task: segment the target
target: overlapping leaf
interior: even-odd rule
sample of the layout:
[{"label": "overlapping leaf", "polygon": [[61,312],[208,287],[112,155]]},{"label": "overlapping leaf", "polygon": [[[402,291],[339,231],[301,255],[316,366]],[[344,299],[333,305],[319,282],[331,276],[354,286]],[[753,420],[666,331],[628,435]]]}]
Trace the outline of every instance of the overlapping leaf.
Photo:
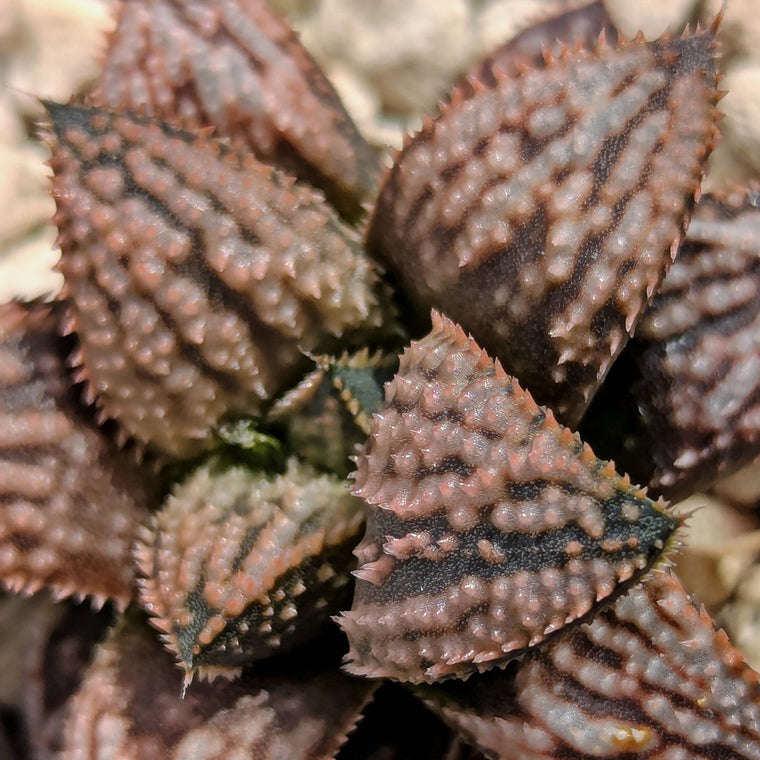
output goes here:
[{"label": "overlapping leaf", "polygon": [[386,387],[386,405],[373,419],[369,440],[358,459],[354,493],[367,502],[367,533],[356,551],[359,562],[353,608],[339,619],[351,643],[347,666],[352,673],[416,682],[468,675],[514,658],[565,626],[588,616],[647,572],[667,547],[678,521],[594,454],[571,430],[563,427],[452,321],[433,312],[433,332],[404,352],[396,378]]},{"label": "overlapping leaf", "polygon": [[30,593],[48,585],[57,596],[89,596],[101,604],[109,598],[126,607],[136,590],[130,549],[160,489],[154,473],[142,473],[129,453],[121,451],[95,424],[91,414],[79,402],[79,390],[74,388],[64,362],[71,343],[59,337],[61,306],[37,302],[26,304],[13,302],[0,306],[0,579],[9,588]]},{"label": "overlapping leaf", "polygon": [[267,400],[296,380],[307,364],[303,351],[329,348],[340,336],[381,327],[384,314],[374,269],[361,249],[357,233],[345,225],[316,192],[224,143],[139,118],[106,111],[48,104],[53,127],[50,133],[62,270],[73,329],[81,340],[82,375],[107,416],[117,419],[131,436],[173,456],[188,456],[208,447],[214,428],[226,413],[259,413]]},{"label": "overlapping leaf", "polygon": [[272,160],[325,189],[331,201],[350,216],[358,215],[361,203],[375,191],[377,159],[355,127],[331,85],[284,20],[271,12],[263,0],[226,0],[203,4],[189,0],[131,0],[120,4],[119,18],[93,98],[96,104],[154,116],[178,125],[189,127],[213,127],[217,136],[234,138],[246,144],[261,159]]},{"label": "overlapping leaf", "polygon": [[502,760],[539,760],[628,757],[643,760],[674,758],[726,758],[749,760],[760,757],[760,682],[722,631],[716,629],[708,614],[693,603],[674,574],[654,571],[646,580],[589,623],[563,633],[505,673],[496,672],[460,685],[423,687],[418,691],[429,705],[462,731],[491,758]]},{"label": "overlapping leaf", "polygon": [[438,118],[428,121],[407,144],[384,181],[371,221],[368,237],[369,250],[389,266],[414,305],[442,309],[486,347],[545,405],[552,407],[565,424],[576,425],[676,254],[716,133],[715,29],[646,44],[641,38],[612,46],[603,35],[594,50],[567,50],[535,67],[495,66],[484,82],[473,78],[457,90]]}]

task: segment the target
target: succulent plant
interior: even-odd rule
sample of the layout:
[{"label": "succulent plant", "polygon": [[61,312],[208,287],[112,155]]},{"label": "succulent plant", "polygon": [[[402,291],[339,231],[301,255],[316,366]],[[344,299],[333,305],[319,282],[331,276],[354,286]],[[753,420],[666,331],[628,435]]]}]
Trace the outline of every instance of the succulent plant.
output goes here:
[{"label": "succulent plant", "polygon": [[362,524],[361,504],[344,489],[342,481],[291,459],[284,473],[275,477],[251,473],[246,466],[226,466],[216,460],[198,468],[171,495],[136,548],[136,558],[143,576],[141,602],[155,618],[154,625],[165,632],[165,641],[185,668],[188,683],[196,671],[202,674],[235,673],[246,663],[289,648],[313,636],[316,629],[327,621],[331,611],[349,601],[351,552]]},{"label": "succulent plant", "polygon": [[538,405],[454,323],[434,312],[432,333],[405,351],[395,378],[387,387],[384,411],[375,417],[367,445],[358,459],[354,493],[368,504],[366,535],[355,551],[359,561],[353,608],[340,619],[352,645],[348,657],[350,672],[416,682],[466,676],[509,660],[583,617],[636,581],[660,558],[679,522],[613,470],[612,464],[598,459],[579,437],[557,423],[551,411]]},{"label": "succulent plant", "polygon": [[[759,452],[758,194],[754,187],[701,197],[700,183],[716,138],[719,16],[705,27],[651,41],[622,38],[598,1],[533,25],[465,75],[385,170],[290,27],[259,0],[124,0],[95,87],[71,104],[48,103],[42,136],[50,148],[64,290],[55,300],[0,305],[0,578],[10,590],[90,598],[120,617],[90,653],[93,636],[79,637],[92,662],[53,690],[59,659],[41,669],[42,690],[26,726],[50,737],[38,755],[74,758],[458,758],[760,758],[760,680],[667,566],[685,523],[662,497],[692,493]],[[37,652],[57,652],[56,640],[79,641],[75,630],[41,633]],[[636,486],[606,458],[614,454],[642,481]],[[432,726],[417,744],[397,727]]]}]

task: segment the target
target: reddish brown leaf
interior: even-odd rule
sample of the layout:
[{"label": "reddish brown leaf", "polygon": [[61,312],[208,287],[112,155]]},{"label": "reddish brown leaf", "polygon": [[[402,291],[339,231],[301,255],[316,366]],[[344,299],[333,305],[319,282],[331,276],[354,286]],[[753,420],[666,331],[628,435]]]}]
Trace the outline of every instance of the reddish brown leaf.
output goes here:
[{"label": "reddish brown leaf", "polygon": [[651,486],[674,497],[687,495],[744,465],[760,452],[760,209],[757,189],[733,192],[723,197],[706,196],[700,202],[676,261],[637,331],[635,353],[641,377],[633,388],[655,466]]},{"label": "reddish brown leaf", "polygon": [[340,478],[316,473],[313,469],[291,459],[284,474],[276,476],[248,471],[245,467],[212,462],[197,469],[172,494],[137,547],[137,559],[143,576],[140,600],[183,668],[189,682],[194,674],[235,676],[245,664],[291,648],[317,635],[328,619],[350,600],[350,570],[354,563],[351,552],[362,526],[361,503],[347,492]]},{"label": "reddish brown leaf", "polygon": [[578,436],[562,426],[453,323],[434,312],[432,332],[404,352],[397,377],[386,387],[386,405],[373,419],[369,440],[358,460],[354,492],[368,503],[366,535],[356,551],[360,563],[353,606],[340,620],[352,646],[347,659],[349,672],[415,682],[469,675],[514,658],[564,626],[585,617],[640,578],[663,553],[678,521],[614,471],[612,463],[598,460]]},{"label": "reddish brown leaf", "polygon": [[328,348],[338,338],[359,331],[364,338],[382,323],[383,315],[374,288],[377,278],[355,235],[311,189],[219,142],[128,115],[49,104],[55,195],[66,293],[70,301],[71,325],[80,337],[83,374],[107,416],[118,420],[131,435],[170,454],[184,457],[208,446],[215,426],[225,413],[259,413],[266,400],[296,380],[307,361],[301,351]]},{"label": "reddish brown leaf", "polygon": [[121,3],[117,28],[112,36],[101,77],[93,97],[96,104],[155,116],[180,126],[213,126],[216,135],[241,139],[261,158],[275,160],[301,176],[324,187],[331,201],[353,217],[359,212],[359,204],[375,191],[378,161],[349,117],[334,90],[286,22],[270,11],[263,0],[210,0],[201,4],[192,0],[130,0]]},{"label": "reddish brown leaf", "polygon": [[223,760],[234,758],[245,760],[330,760],[338,750],[375,688],[373,684],[308,665],[298,673],[258,675],[248,674],[235,683],[195,684],[181,698],[181,675],[148,629],[126,619],[99,649],[80,689],[71,702],[61,760]]},{"label": "reddish brown leaf", "polygon": [[61,305],[10,303],[0,306],[0,578],[10,589],[32,593],[46,585],[58,596],[92,596],[99,604],[110,598],[125,607],[135,591],[130,549],[158,491],[154,477],[138,469],[130,455],[121,451],[93,423],[86,411],[78,405],[64,362],[69,345],[58,336]]},{"label": "reddish brown leaf", "polygon": [[419,688],[426,702],[494,760],[579,760],[589,758],[634,758],[638,760],[664,760],[672,758],[754,760],[760,756],[760,687],[757,674],[748,667],[723,631],[716,630],[707,612],[693,604],[674,574],[656,571],[591,622],[559,635],[545,647],[534,651],[506,673],[492,673],[460,685]]},{"label": "reddish brown leaf", "polygon": [[[559,56],[565,48],[593,49],[602,34],[611,43],[617,42],[617,33],[601,0],[588,4],[545,19],[531,25],[516,35],[481,62],[465,78],[492,87],[497,85],[496,70],[515,76],[527,67],[542,68],[548,58]],[[467,82],[463,81],[457,87],[467,87]]]},{"label": "reddish brown leaf", "polygon": [[457,91],[438,119],[429,121],[406,145],[384,183],[368,232],[368,248],[394,271],[410,300],[423,309],[440,308],[466,328],[565,423],[575,426],[675,254],[716,133],[715,29],[647,44],[641,38],[612,47],[603,38],[596,49],[567,51],[536,68],[524,68],[514,75],[492,70],[492,85],[471,80]]}]

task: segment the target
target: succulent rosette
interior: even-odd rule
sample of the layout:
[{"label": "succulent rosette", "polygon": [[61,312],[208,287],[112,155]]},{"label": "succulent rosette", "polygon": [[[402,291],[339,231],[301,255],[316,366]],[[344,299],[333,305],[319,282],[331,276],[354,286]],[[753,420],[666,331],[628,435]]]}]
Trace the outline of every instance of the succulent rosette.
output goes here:
[{"label": "succulent rosette", "polygon": [[385,169],[292,29],[261,0],[126,0],[117,4],[97,83],[69,104],[48,102],[42,136],[50,151],[63,291],[52,300],[0,305],[0,579],[10,590],[89,598],[106,608],[88,632],[50,614],[32,649],[39,662],[65,647],[78,651],[74,666],[37,665],[37,698],[27,704],[23,730],[43,727],[46,746],[66,760],[104,758],[406,758],[423,751],[392,726],[427,725],[430,758],[760,758],[759,678],[669,568],[671,552],[689,536],[665,497],[686,495],[744,464],[759,451],[758,189],[739,188],[702,196],[701,185],[717,137],[720,14],[704,26],[650,40],[623,37],[599,1],[539,21],[464,74],[435,115],[427,118]]}]

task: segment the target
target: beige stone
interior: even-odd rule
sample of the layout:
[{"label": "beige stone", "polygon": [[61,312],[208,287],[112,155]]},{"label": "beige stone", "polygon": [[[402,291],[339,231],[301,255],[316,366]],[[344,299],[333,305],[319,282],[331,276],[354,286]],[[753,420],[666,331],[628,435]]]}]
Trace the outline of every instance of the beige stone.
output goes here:
[{"label": "beige stone", "polygon": [[19,40],[17,53],[7,62],[6,83],[15,90],[35,96],[61,101],[67,100],[73,92],[97,74],[97,59],[103,46],[105,31],[113,26],[112,12],[105,0],[17,0]]},{"label": "beige stone", "polygon": [[473,57],[487,55],[493,50],[504,43],[534,21],[539,19],[551,11],[559,7],[560,3],[556,0],[492,0],[483,5],[480,10],[476,12],[475,21],[475,40],[473,44]]},{"label": "beige stone", "polygon": [[[725,16],[722,23],[721,34],[724,44],[724,53],[730,57],[745,57],[760,61],[760,6],[757,0],[727,0]],[[706,0],[705,19],[713,18],[723,8],[725,0]]]},{"label": "beige stone", "polygon": [[54,268],[60,257],[60,252],[55,245],[56,231],[52,225],[45,225],[14,244],[6,247],[0,260],[0,303],[18,297],[29,299],[40,296],[50,296],[59,292],[63,283],[62,277]]},{"label": "beige stone", "polygon": [[354,69],[342,62],[333,62],[326,72],[359,130],[368,142],[380,150],[381,158],[385,160],[387,156],[386,148],[401,149],[405,133],[416,131],[420,124],[419,119],[413,116],[407,117],[402,114],[392,115],[382,110],[379,95],[371,83]]},{"label": "beige stone", "polygon": [[0,86],[0,145],[22,145],[27,139],[27,131],[18,111],[16,99],[10,91]]},{"label": "beige stone", "polygon": [[755,173],[760,173],[760,63],[755,61],[736,66],[729,70],[721,87],[728,91],[720,104],[720,110],[727,115],[721,126],[726,146],[740,164],[747,164]]},{"label": "beige stone", "polygon": [[55,210],[49,192],[48,169],[43,165],[49,154],[37,140],[29,139],[22,119],[40,119],[45,115],[38,98],[48,98],[65,102],[97,72],[96,58],[105,38],[105,30],[112,25],[112,0],[0,0],[0,74],[4,85],[0,100],[0,241],[0,297],[4,300],[13,296],[33,296],[57,291],[60,286],[60,276],[49,269],[59,256],[52,249],[55,232],[47,223]]},{"label": "beige stone", "polygon": [[745,185],[751,181],[757,179],[757,173],[753,171],[751,165],[738,159],[734,154],[729,143],[722,139],[710,156],[708,164],[709,172],[702,184],[703,192],[716,192],[733,185]]},{"label": "beige stone", "polygon": [[428,109],[442,95],[469,60],[471,44],[471,15],[468,3],[464,0],[382,0],[358,3],[353,0],[324,0],[313,18],[313,25],[304,30],[303,41],[322,60],[343,59],[376,87],[384,108],[401,111]]},{"label": "beige stone", "polygon": [[752,516],[706,494],[697,494],[673,506],[675,513],[689,516],[681,537],[684,544],[674,559],[677,571],[687,589],[694,594],[713,612],[717,611],[730,595],[736,583],[753,563],[760,544],[760,534],[755,532],[756,522]]},{"label": "beige stone", "polygon": [[3,58],[18,45],[20,26],[21,19],[20,8],[18,0],[0,0],[0,58]]},{"label": "beige stone", "polygon": [[698,0],[669,0],[665,2],[661,0],[638,0],[634,3],[629,0],[605,0],[605,5],[610,16],[617,27],[629,38],[635,36],[638,31],[642,31],[646,39],[652,40],[661,36],[668,27],[674,32],[680,32],[692,17],[698,5]]},{"label": "beige stone", "polygon": [[760,565],[754,565],[744,576],[735,591],[734,598],[719,614],[717,622],[724,627],[734,643],[739,649],[753,668],[760,669]]},{"label": "beige stone", "polygon": [[713,489],[721,499],[745,507],[756,507],[760,501],[760,457],[729,477],[722,479]]},{"label": "beige stone", "polygon": [[29,144],[6,146],[0,145],[0,208],[0,248],[32,231],[36,227],[48,221],[52,216],[54,209],[52,200],[48,194],[49,184],[48,171],[42,162],[47,158],[47,153],[41,145]]}]

